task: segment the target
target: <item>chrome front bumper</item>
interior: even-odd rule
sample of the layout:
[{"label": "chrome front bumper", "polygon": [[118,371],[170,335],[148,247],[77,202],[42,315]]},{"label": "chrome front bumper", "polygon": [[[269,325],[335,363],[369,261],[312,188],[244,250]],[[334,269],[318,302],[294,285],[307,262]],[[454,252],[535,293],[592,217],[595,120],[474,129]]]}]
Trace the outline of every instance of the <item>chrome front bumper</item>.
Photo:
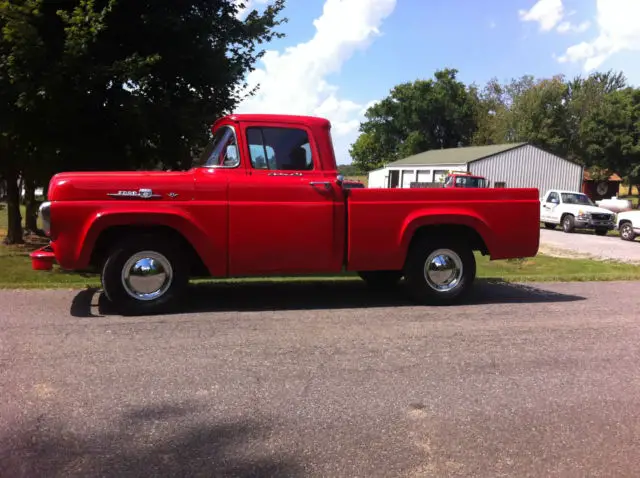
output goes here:
[{"label": "chrome front bumper", "polygon": [[45,201],[40,205],[39,210],[39,214],[42,224],[43,230],[47,236],[49,236],[51,227],[50,218],[50,210],[51,202]]}]

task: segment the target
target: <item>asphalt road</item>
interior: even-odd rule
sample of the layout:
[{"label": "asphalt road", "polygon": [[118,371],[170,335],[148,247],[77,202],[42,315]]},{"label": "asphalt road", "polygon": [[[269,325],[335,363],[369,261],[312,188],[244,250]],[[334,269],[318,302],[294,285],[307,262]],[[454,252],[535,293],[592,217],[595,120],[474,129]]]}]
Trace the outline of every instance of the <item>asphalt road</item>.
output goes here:
[{"label": "asphalt road", "polygon": [[640,465],[640,327],[640,283],[584,283],[513,286],[482,283],[468,305],[434,308],[408,306],[400,296],[372,296],[355,283],[340,286],[308,285],[195,288],[182,313],[144,318],[112,317],[93,291],[0,291],[0,477],[280,476],[401,477],[454,476],[497,477],[529,476],[596,477],[637,476]]},{"label": "asphalt road", "polygon": [[563,232],[559,229],[555,230],[550,230],[540,229],[541,252],[560,253],[555,255],[568,255],[574,257],[584,256],[604,260],[613,260],[632,263],[640,263],[640,238],[632,242],[622,240],[618,237],[612,236],[597,236],[592,233],[576,232],[569,234]]}]

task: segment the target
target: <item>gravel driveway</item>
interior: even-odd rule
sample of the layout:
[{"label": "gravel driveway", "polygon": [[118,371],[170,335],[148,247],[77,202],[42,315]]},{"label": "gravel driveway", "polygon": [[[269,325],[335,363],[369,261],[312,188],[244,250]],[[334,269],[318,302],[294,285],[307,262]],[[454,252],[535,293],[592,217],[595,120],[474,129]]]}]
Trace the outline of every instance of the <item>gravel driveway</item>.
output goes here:
[{"label": "gravel driveway", "polygon": [[415,307],[396,297],[366,293],[359,281],[345,284],[212,287],[192,290],[181,314],[130,318],[109,315],[92,291],[0,291],[0,476],[9,478],[100,477],[400,477],[531,477],[637,476],[640,465],[640,383],[638,379],[640,283],[582,283],[521,286],[480,283],[470,303],[454,307]]},{"label": "gravel driveway", "polygon": [[624,241],[618,237],[606,236],[602,237],[592,234],[577,232],[568,234],[558,230],[552,230],[540,229],[540,252],[561,257],[589,257],[602,260],[614,260],[624,262],[640,264],[640,240],[638,239],[632,242]]}]

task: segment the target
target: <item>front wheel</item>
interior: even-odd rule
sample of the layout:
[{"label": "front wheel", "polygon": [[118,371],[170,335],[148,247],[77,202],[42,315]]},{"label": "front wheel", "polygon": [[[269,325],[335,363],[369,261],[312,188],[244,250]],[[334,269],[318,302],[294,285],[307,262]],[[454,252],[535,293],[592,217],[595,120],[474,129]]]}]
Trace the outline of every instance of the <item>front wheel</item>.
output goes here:
[{"label": "front wheel", "polygon": [[471,287],[476,275],[476,262],[471,248],[462,243],[455,243],[449,240],[441,240],[435,241],[423,240],[411,247],[405,267],[405,279],[409,290],[414,300],[422,304],[445,305],[457,302],[467,294]]},{"label": "front wheel", "polygon": [[188,264],[180,252],[181,248],[170,240],[148,237],[132,237],[126,239],[112,248],[103,266],[101,278],[104,292],[107,298],[120,313],[136,315],[151,314],[163,311],[178,298],[188,283]]},{"label": "front wheel", "polygon": [[632,224],[628,222],[624,222],[620,227],[620,236],[622,240],[631,241],[635,240],[635,232],[634,232]]},{"label": "front wheel", "polygon": [[564,232],[566,233],[570,233],[574,231],[575,227],[575,220],[573,215],[568,214],[563,218],[562,223],[562,227]]}]

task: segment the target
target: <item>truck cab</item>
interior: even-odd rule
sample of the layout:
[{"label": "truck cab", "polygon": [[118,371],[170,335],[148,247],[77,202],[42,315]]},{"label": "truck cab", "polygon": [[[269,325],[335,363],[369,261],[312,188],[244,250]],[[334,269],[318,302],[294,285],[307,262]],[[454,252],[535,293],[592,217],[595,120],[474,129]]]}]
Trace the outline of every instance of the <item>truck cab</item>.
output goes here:
[{"label": "truck cab", "polygon": [[[50,269],[55,264],[66,270],[100,274],[105,296],[122,312],[153,313],[179,301],[190,279],[196,277],[240,277],[356,273],[372,287],[391,287],[402,282],[418,303],[442,304],[460,301],[470,289],[476,274],[474,251],[489,256],[493,260],[536,255],[539,243],[539,202],[537,189],[384,189],[349,187],[338,173],[328,119],[308,116],[240,114],[221,117],[212,127],[213,138],[194,167],[186,171],[67,172],[56,174],[50,181],[48,200],[40,210],[51,243],[31,255],[34,269]],[[504,216],[520,218],[518,229],[503,221]]]},{"label": "truck cab", "polygon": [[470,173],[460,172],[456,172],[448,175],[445,180],[444,185],[445,188],[487,188],[487,183],[486,178],[477,175],[473,175]]},{"label": "truck cab", "polygon": [[546,228],[552,230],[561,224],[563,232],[570,233],[578,229],[593,229],[597,235],[605,235],[611,230],[615,228],[615,214],[610,210],[596,206],[586,194],[574,191],[556,190],[547,190],[541,201],[540,217]]}]

